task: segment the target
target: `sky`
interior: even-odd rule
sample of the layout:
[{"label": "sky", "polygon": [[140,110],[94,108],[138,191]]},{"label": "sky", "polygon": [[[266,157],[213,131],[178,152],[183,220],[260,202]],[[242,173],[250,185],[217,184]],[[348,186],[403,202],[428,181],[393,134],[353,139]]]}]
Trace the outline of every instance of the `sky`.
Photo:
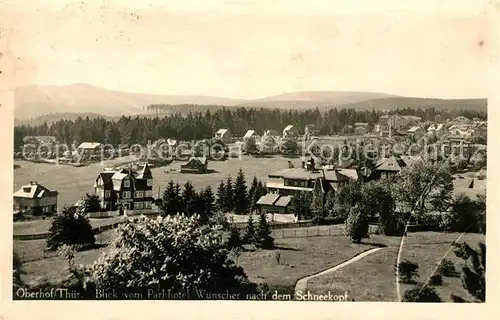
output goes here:
[{"label": "sky", "polygon": [[[83,83],[114,90],[161,94],[204,95],[251,99],[295,91],[328,90],[366,91],[410,96],[447,98],[477,98],[487,96],[491,88],[492,64],[498,53],[498,35],[484,5],[479,1],[439,1],[419,1],[419,6],[391,2],[391,6],[372,5],[354,6],[355,1],[312,1],[307,5],[303,2],[272,0],[263,2],[247,0],[235,1],[151,1],[133,2],[129,0],[111,1],[64,2],[52,0],[9,1],[6,6],[7,59],[14,63],[9,74],[16,85],[63,85]],[[424,6],[434,4],[432,10]]]}]

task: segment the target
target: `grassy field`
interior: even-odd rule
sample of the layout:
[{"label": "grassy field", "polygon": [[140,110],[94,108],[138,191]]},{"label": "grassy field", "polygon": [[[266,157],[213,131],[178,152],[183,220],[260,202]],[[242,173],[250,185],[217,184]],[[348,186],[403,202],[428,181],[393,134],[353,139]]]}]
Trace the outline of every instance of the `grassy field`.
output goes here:
[{"label": "grassy field", "polygon": [[[262,250],[243,252],[237,260],[238,264],[243,267],[250,280],[256,283],[267,283],[271,289],[277,290],[281,293],[285,294],[293,293],[296,281],[305,276],[319,272],[323,270],[334,266],[360,253],[373,247],[369,242],[362,244],[353,244],[344,236],[339,235],[337,236],[329,236],[302,238],[284,239],[276,241],[277,249],[273,250]],[[281,254],[280,263],[277,262],[276,255],[277,250]]]},{"label": "grassy field", "polygon": [[[217,161],[209,162],[208,167],[215,172],[207,174],[190,174],[180,173],[180,166],[183,162],[174,162],[169,166],[152,169],[154,181],[153,188],[153,193],[156,198],[158,191],[162,192],[168,181],[173,180],[183,184],[189,180],[198,188],[203,188],[210,185],[215,193],[221,180],[226,180],[229,174],[234,180],[240,168],[244,171],[248,186],[254,176],[263,180],[267,179],[269,173],[288,167],[288,159],[277,156],[273,158],[257,158],[250,156],[242,156],[242,160],[235,158],[224,161]],[[92,193],[94,181],[103,168],[110,166],[110,162],[98,163],[85,167],[75,167],[63,165],[45,164],[39,164],[23,161],[15,161],[22,166],[14,171],[14,191],[18,190],[21,186],[32,181],[37,181],[48,188],[59,191],[58,204],[59,208],[68,205],[72,205],[87,193]],[[299,165],[300,159],[294,159],[295,164]],[[171,168],[176,170],[168,172]]]},{"label": "grassy field", "polygon": [[[45,258],[23,263],[23,270],[25,273],[22,277],[23,281],[28,284],[36,283],[45,280],[52,283],[56,283],[68,274],[67,267],[67,263],[56,253],[51,252],[44,254]],[[14,250],[20,253],[21,259],[24,257],[38,258],[46,247],[45,239],[40,240],[20,241],[14,240]],[[101,247],[99,248],[76,253],[75,264],[90,264],[94,262],[107,247]],[[97,244],[107,244],[115,234],[116,230],[109,230],[95,236]]]},{"label": "grassy field", "polygon": [[[371,240],[388,246],[362,259],[334,272],[310,280],[307,287],[312,293],[319,294],[330,292],[335,293],[344,293],[347,289],[349,292],[349,298],[358,301],[397,301],[396,280],[394,272],[394,266],[397,260],[400,238],[396,237],[392,238],[372,235]],[[439,262],[444,258],[453,261],[457,269],[460,269],[461,260],[455,257],[453,251],[448,252],[452,242],[458,239],[459,234],[452,234],[429,232],[422,232],[418,233],[410,233],[405,239],[401,260],[407,259],[418,264],[420,276],[417,282],[424,283],[432,273]],[[443,301],[451,301],[450,297],[451,293],[467,298],[467,294],[463,289],[459,278],[443,278],[443,285],[435,288]],[[474,246],[480,241],[484,241],[484,236],[479,234],[465,234],[459,241],[465,241]],[[401,284],[401,294],[413,285]]]},{"label": "grassy field", "polygon": [[[36,220],[15,222],[13,225],[13,234],[15,235],[34,234],[38,234],[48,232],[52,222],[52,219]],[[112,224],[119,221],[123,220],[123,217],[114,217],[110,218],[94,219],[89,219],[92,226],[95,228],[100,226]]]},{"label": "grassy field", "polygon": [[[476,179],[476,172],[470,172],[468,173],[455,175],[455,180],[453,181],[454,185],[454,194],[457,195],[461,193],[465,193],[469,197],[472,199],[476,199],[477,194],[486,192],[487,179],[481,180]],[[474,184],[473,188],[469,188],[469,183],[470,185],[472,179],[474,179]],[[461,176],[462,178],[458,177]]]}]

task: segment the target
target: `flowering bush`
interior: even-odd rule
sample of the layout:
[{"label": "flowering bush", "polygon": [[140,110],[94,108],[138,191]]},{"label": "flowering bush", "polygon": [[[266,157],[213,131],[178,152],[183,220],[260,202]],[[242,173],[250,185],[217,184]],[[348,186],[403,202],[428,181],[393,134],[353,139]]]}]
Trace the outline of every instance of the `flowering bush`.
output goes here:
[{"label": "flowering bush", "polygon": [[117,236],[106,251],[94,264],[87,267],[88,278],[96,287],[104,289],[108,288],[116,291],[139,290],[168,290],[186,293],[188,298],[201,298],[196,294],[203,290],[212,293],[250,293],[256,290],[255,285],[249,282],[242,268],[236,266],[229,256],[230,251],[226,249],[220,229],[211,225],[201,225],[198,215],[187,217],[180,215],[152,218],[141,217],[137,222],[127,222],[120,226],[117,232]]}]

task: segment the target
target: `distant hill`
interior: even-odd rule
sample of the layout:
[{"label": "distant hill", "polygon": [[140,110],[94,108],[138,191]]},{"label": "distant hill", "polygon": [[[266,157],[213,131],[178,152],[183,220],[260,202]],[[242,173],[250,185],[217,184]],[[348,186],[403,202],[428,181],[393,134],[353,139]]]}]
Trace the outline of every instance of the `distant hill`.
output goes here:
[{"label": "distant hill", "polygon": [[389,98],[372,99],[370,100],[343,104],[341,108],[352,108],[360,110],[385,110],[390,111],[398,108],[401,109],[407,108],[418,109],[425,109],[434,107],[437,110],[461,109],[465,110],[487,112],[487,99],[441,99],[421,98],[399,97],[391,97]]},{"label": "distant hill", "polygon": [[15,124],[36,124],[55,121],[62,119],[72,120],[80,116],[115,118],[124,115],[146,115],[145,107],[154,104],[167,106],[161,110],[162,114],[179,112],[184,114],[195,111],[217,110],[223,106],[231,107],[235,106],[290,109],[304,109],[313,108],[328,109],[333,107],[362,109],[391,110],[398,108],[426,108],[447,109],[454,108],[472,110],[487,111],[487,99],[461,99],[451,100],[401,97],[380,93],[340,91],[307,91],[293,92],[252,100],[235,99],[207,96],[185,95],[160,95],[120,92],[100,88],[85,84],[77,84],[67,86],[26,86],[17,88],[15,92]]},{"label": "distant hill", "polygon": [[356,103],[376,99],[392,97],[396,97],[397,96],[380,93],[364,92],[336,91],[299,91],[258,99],[243,103],[242,105],[247,106],[270,108],[297,109],[300,108],[313,108],[317,107],[321,108],[328,107],[337,107],[349,103]]},{"label": "distant hill", "polygon": [[131,115],[144,113],[144,107],[153,104],[170,104],[174,105],[185,104],[230,105],[236,105],[245,102],[245,100],[214,97],[209,96],[171,95],[160,95],[120,92],[100,88],[85,84],[76,84],[67,86],[26,86],[16,88],[14,97],[15,101],[15,118],[19,120],[33,119],[39,116],[47,114],[66,113],[94,113],[106,116],[115,116],[125,114]]}]

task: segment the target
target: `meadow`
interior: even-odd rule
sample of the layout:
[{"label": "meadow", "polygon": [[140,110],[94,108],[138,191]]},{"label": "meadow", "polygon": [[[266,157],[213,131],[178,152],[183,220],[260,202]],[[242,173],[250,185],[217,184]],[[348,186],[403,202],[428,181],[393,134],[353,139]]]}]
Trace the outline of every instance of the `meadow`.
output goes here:
[{"label": "meadow", "polygon": [[[352,263],[336,271],[309,280],[306,288],[315,294],[324,294],[330,292],[334,294],[341,294],[348,290],[350,298],[356,301],[398,301],[394,268],[397,258],[401,237],[386,237],[378,235],[371,235],[369,240],[388,246],[362,259]],[[405,238],[403,249],[401,255],[401,261],[406,259],[419,265],[418,271],[420,275],[416,282],[424,283],[433,273],[440,262],[444,259],[451,260],[459,273],[463,261],[455,256],[452,249],[452,243],[457,240],[466,242],[476,248],[479,241],[485,241],[485,236],[481,234],[466,234],[427,232],[419,232],[417,233],[409,233]],[[450,294],[460,295],[464,298],[469,298],[466,292],[463,288],[459,277],[443,277],[443,285],[435,287],[442,300],[446,302],[451,302]],[[401,284],[400,289],[401,293],[415,285],[406,284]]]},{"label": "meadow", "polygon": [[[235,179],[240,168],[242,169],[249,185],[254,176],[265,181],[269,173],[288,167],[288,160],[294,161],[296,166],[300,165],[300,159],[290,159],[278,156],[271,158],[260,158],[242,155],[241,159],[233,158],[223,161],[209,161],[208,166],[214,172],[205,174],[180,173],[180,165],[185,162],[174,161],[171,165],[152,169],[153,179],[153,194],[156,198],[162,192],[169,181],[173,180],[183,184],[188,181],[192,182],[197,190],[210,185],[215,193],[221,180],[225,180],[230,176]],[[35,163],[24,161],[15,161],[21,167],[14,171],[14,191],[31,181],[36,181],[48,188],[59,192],[58,203],[59,210],[68,205],[72,205],[87,193],[93,193],[93,185],[98,175],[103,169],[119,162],[117,159],[94,164],[84,167],[77,167],[62,165]]]}]

